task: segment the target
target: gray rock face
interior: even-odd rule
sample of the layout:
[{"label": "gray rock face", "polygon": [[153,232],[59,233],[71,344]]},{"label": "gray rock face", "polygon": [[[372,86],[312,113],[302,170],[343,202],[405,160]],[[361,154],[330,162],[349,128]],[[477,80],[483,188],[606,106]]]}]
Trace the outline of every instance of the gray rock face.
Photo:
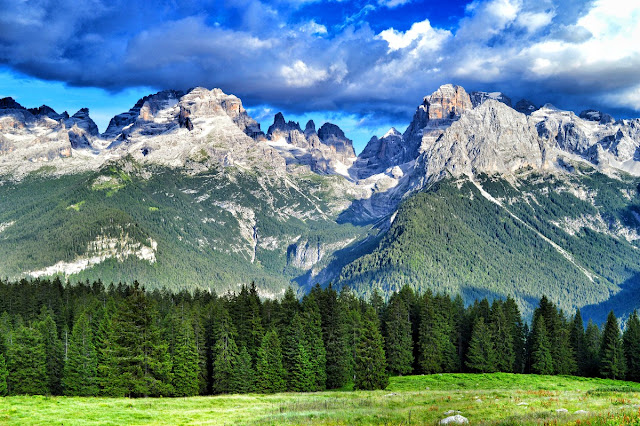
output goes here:
[{"label": "gray rock face", "polygon": [[501,92],[488,92],[476,91],[470,93],[470,97],[473,107],[477,107],[483,103],[487,100],[492,99],[499,101],[512,108],[512,103],[511,99]]},{"label": "gray rock face", "polygon": [[126,127],[136,122],[138,119],[147,121],[151,121],[153,116],[163,109],[171,105],[176,104],[179,99],[185,94],[179,91],[168,90],[146,96],[137,101],[135,105],[128,111],[115,116],[111,119],[109,124],[102,137],[106,139],[113,139],[123,132]]},{"label": "gray rock face", "polygon": [[321,173],[337,173],[347,176],[349,168],[355,159],[355,152],[353,148],[352,141],[347,138],[339,127],[330,123],[325,123],[316,133],[315,124],[311,119],[307,124],[303,133],[299,123],[285,120],[283,114],[279,112],[275,115],[273,124],[269,127],[266,137],[266,143],[276,149],[286,160],[288,165],[294,167],[302,165],[313,171]]},{"label": "gray rock face", "polygon": [[580,112],[579,117],[585,120],[598,122],[601,124],[605,124],[614,123],[615,119],[610,115],[593,109],[584,110]]},{"label": "gray rock face", "polygon": [[348,158],[355,157],[355,152],[351,140],[347,138],[342,130],[338,126],[331,123],[325,123],[320,128],[317,133],[322,143],[333,148],[337,154],[344,158]]},{"label": "gray rock face", "polygon": [[526,115],[529,115],[538,109],[532,102],[526,99],[521,99],[515,104],[514,109],[517,111]]},{"label": "gray rock face", "polygon": [[368,143],[354,164],[353,173],[358,179],[365,179],[370,176],[383,172],[393,165],[397,165],[405,163],[410,156],[407,152],[407,148],[404,142],[403,136],[395,128],[391,128],[385,135],[380,138],[374,136]]},{"label": "gray rock face", "polygon": [[321,261],[325,254],[325,251],[319,243],[314,243],[304,240],[290,245],[287,251],[287,264],[294,267],[305,270],[308,270]]},{"label": "gray rock face", "polygon": [[523,115],[496,100],[488,100],[476,109],[465,112],[459,120],[451,124],[437,140],[425,142],[424,151],[416,161],[416,168],[420,170],[426,183],[441,179],[449,174],[456,177],[462,175],[472,176],[479,173],[492,173],[508,174],[524,167],[541,168],[544,162],[542,148],[534,125]]}]

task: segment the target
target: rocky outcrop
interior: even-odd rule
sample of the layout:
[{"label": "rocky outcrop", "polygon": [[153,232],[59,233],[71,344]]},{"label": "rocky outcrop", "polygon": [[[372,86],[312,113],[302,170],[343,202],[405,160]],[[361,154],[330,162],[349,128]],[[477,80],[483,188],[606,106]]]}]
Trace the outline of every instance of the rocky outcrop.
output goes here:
[{"label": "rocky outcrop", "polygon": [[512,108],[512,103],[511,99],[501,92],[490,92],[474,91],[469,94],[473,107],[477,107],[486,101],[490,99],[496,100],[503,103],[508,106]]},{"label": "rocky outcrop", "polygon": [[615,119],[611,115],[592,109],[588,109],[580,112],[579,117],[585,120],[598,122],[601,124],[607,124],[614,123]]},{"label": "rocky outcrop", "polygon": [[300,166],[305,166],[313,171],[321,173],[336,173],[348,176],[348,169],[355,159],[355,153],[351,140],[347,138],[339,127],[330,123],[323,124],[317,132],[313,120],[308,121],[303,132],[298,122],[286,121],[283,115],[280,111],[275,115],[273,124],[268,128],[266,143],[278,150],[291,167]]},{"label": "rocky outcrop", "polygon": [[124,129],[136,122],[137,120],[152,121],[154,116],[160,111],[177,103],[184,94],[183,92],[171,90],[167,90],[150,95],[144,97],[137,101],[135,105],[128,111],[117,115],[111,119],[109,124],[102,137],[106,139],[115,139],[122,133]]},{"label": "rocky outcrop", "polygon": [[354,149],[351,140],[347,138],[344,133],[337,125],[330,123],[324,123],[318,131],[318,136],[322,142],[324,144],[334,149],[336,153],[345,159],[355,157]]},{"label": "rocky outcrop", "polygon": [[532,102],[526,99],[521,99],[515,104],[514,109],[517,111],[526,115],[529,115],[538,109]]},{"label": "rocky outcrop", "polygon": [[416,161],[416,169],[420,170],[424,184],[438,180],[448,175],[456,177],[463,175],[473,176],[479,173],[495,174],[493,173],[508,174],[525,167],[541,168],[544,164],[543,151],[535,126],[523,115],[495,100],[488,100],[477,108],[466,112],[455,122],[435,141],[424,147],[424,151]]}]

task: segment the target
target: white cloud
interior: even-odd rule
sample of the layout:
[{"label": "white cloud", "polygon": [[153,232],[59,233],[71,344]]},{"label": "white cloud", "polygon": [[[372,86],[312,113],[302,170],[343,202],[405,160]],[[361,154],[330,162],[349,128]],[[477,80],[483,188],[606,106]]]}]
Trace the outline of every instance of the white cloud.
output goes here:
[{"label": "white cloud", "polygon": [[378,0],[378,5],[389,8],[393,8],[401,6],[409,3],[413,1],[414,0]]},{"label": "white cloud", "polygon": [[396,31],[395,29],[390,28],[381,32],[378,37],[388,42],[389,50],[393,51],[405,48],[411,45],[414,41],[418,40],[418,44],[422,46],[425,50],[436,50],[440,48],[442,44],[451,34],[450,32],[445,30],[435,29],[431,26],[429,19],[412,24],[411,28],[405,32]]},{"label": "white cloud", "polygon": [[547,12],[525,12],[518,15],[516,21],[517,25],[521,27],[526,28],[529,33],[535,32],[547,26],[552,22],[555,12],[551,11]]},{"label": "white cloud", "polygon": [[314,35],[315,34],[321,34],[323,35],[328,33],[327,28],[323,25],[317,23],[313,20],[311,20],[300,27],[301,32]]},{"label": "white cloud", "polygon": [[328,79],[329,74],[326,70],[310,67],[301,60],[297,60],[290,66],[282,66],[281,71],[281,75],[284,79],[287,86],[298,88],[306,88]]}]

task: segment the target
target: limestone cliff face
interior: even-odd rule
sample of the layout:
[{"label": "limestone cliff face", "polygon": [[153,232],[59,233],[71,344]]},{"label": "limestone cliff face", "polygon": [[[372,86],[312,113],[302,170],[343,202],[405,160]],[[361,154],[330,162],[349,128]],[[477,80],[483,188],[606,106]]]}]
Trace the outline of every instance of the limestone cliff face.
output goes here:
[{"label": "limestone cliff face", "polygon": [[98,128],[89,115],[89,110],[85,108],[80,110],[70,118],[66,112],[59,114],[46,105],[28,110],[11,98],[2,98],[0,102],[0,170],[12,170],[23,167],[34,169],[41,167],[43,162],[51,162],[58,159],[71,157],[73,150],[93,149],[92,142],[98,135]]},{"label": "limestone cliff face", "polygon": [[331,123],[324,123],[316,133],[315,123],[311,120],[306,124],[304,132],[300,127],[299,123],[285,120],[283,114],[279,112],[275,115],[273,124],[267,129],[266,144],[273,147],[286,159],[288,165],[292,168],[299,166],[304,166],[315,172],[348,175],[348,169],[355,159],[355,152],[351,140],[347,138],[342,130],[337,126]]},{"label": "limestone cliff face", "polygon": [[535,126],[528,118],[496,100],[488,100],[477,108],[466,112],[437,139],[424,146],[424,151],[416,161],[416,169],[421,171],[423,179],[428,182],[440,179],[449,174],[455,177],[462,175],[472,176],[479,173],[497,174],[508,174],[525,167],[540,169],[544,166],[543,147]]}]

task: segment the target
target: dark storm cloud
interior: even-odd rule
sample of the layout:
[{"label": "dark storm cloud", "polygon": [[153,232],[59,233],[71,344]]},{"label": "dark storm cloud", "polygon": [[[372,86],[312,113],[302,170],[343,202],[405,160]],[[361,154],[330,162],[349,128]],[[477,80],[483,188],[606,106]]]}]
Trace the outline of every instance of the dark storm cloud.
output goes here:
[{"label": "dark storm cloud", "polygon": [[[553,0],[479,0],[469,3],[457,26],[449,31],[409,13],[402,29],[377,30],[381,23],[370,24],[374,13],[359,13],[389,8],[416,7],[416,2],[380,1],[350,5],[340,2],[344,15],[343,25],[323,26],[321,17],[302,14],[311,1],[283,1],[266,4],[257,0],[162,2],[115,1],[35,1],[21,2],[0,0],[0,64],[38,78],[63,81],[70,85],[99,87],[114,91],[136,86],[184,89],[198,85],[216,87],[239,96],[249,105],[270,105],[296,113],[325,110],[338,110],[361,116],[364,124],[376,120],[393,122],[410,116],[418,102],[442,83],[453,82],[471,89],[502,90],[512,97],[531,96],[535,101],[554,100],[564,107],[595,104],[612,108],[640,110],[640,102],[633,97],[640,86],[640,50],[631,42],[638,33],[639,6],[619,0],[596,2]],[[338,3],[326,2],[327,9]]]}]

